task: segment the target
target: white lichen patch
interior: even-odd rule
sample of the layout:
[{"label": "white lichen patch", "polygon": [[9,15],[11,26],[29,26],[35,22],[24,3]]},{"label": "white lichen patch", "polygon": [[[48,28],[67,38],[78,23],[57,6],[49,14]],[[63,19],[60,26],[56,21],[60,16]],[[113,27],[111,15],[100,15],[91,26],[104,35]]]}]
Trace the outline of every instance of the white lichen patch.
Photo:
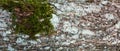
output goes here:
[{"label": "white lichen patch", "polygon": [[74,40],[70,41],[70,43],[75,43],[76,41],[77,40]]},{"label": "white lichen patch", "polygon": [[71,38],[75,39],[79,39],[79,34],[75,34],[77,35],[73,35]]},{"label": "white lichen patch", "polygon": [[57,15],[53,14],[51,15],[53,16],[51,20],[50,20],[56,30],[56,26],[57,27],[60,20],[59,19]]},{"label": "white lichen patch", "polygon": [[4,37],[3,40],[5,41],[9,41],[9,38],[8,37]]},{"label": "white lichen patch", "polygon": [[43,48],[47,50],[51,48],[49,47],[45,47],[46,48]]},{"label": "white lichen patch", "polygon": [[62,42],[62,45],[70,45],[70,43],[68,42]]},{"label": "white lichen patch", "polygon": [[31,40],[27,42],[30,42],[32,44],[37,44],[37,41]]},{"label": "white lichen patch", "polygon": [[96,34],[92,31],[85,29],[83,29],[82,32],[83,35],[94,35]]},{"label": "white lichen patch", "polygon": [[19,37],[18,39],[17,37],[16,43],[19,43],[17,44],[22,43],[24,42],[24,39],[23,39]]},{"label": "white lichen patch", "polygon": [[109,13],[104,15],[106,19],[107,18],[109,20],[114,19],[116,17],[112,14]]},{"label": "white lichen patch", "polygon": [[70,3],[66,3],[62,5],[63,4],[54,3],[54,4],[58,10],[57,9],[57,14],[64,14],[64,15],[70,12],[72,12],[76,15],[79,16],[83,16],[87,14],[87,13],[98,12],[100,11],[102,6],[100,5],[92,4],[86,5],[80,4],[76,4],[72,2]]},{"label": "white lichen patch", "polygon": [[11,51],[16,51],[12,46],[10,43],[8,46],[8,49],[6,50]]},{"label": "white lichen patch", "polygon": [[78,28],[73,26],[68,22],[64,22],[63,29],[64,32],[69,32],[75,34],[77,34],[78,30]]},{"label": "white lichen patch", "polygon": [[64,34],[60,36],[60,39],[65,39],[65,37],[66,39],[65,34]]},{"label": "white lichen patch", "polygon": [[10,14],[12,13],[5,11],[7,10],[0,9],[0,17],[10,17]]},{"label": "white lichen patch", "polygon": [[97,13],[101,10],[101,6],[99,5],[92,4],[88,5],[84,5],[84,7],[83,7],[86,12],[88,13],[92,13],[93,12]]},{"label": "white lichen patch", "polygon": [[120,28],[120,20],[115,26],[116,28]]},{"label": "white lichen patch", "polygon": [[104,5],[108,4],[108,1],[103,1],[100,3]]},{"label": "white lichen patch", "polygon": [[12,30],[8,30],[4,33],[8,34],[11,34]]}]

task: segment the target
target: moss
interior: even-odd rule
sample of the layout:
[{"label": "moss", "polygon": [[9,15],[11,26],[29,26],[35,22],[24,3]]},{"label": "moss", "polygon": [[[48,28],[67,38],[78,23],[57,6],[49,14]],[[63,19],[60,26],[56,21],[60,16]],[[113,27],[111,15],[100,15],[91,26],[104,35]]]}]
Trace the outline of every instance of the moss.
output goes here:
[{"label": "moss", "polygon": [[85,2],[93,3],[95,1],[93,0],[88,0]]},{"label": "moss", "polygon": [[34,39],[35,37],[34,35],[38,33],[40,33],[42,35],[50,35],[54,32],[56,32],[52,29],[54,29],[53,25],[51,24],[50,19],[52,18],[52,14],[54,11],[50,4],[49,4],[47,0],[1,0],[0,5],[2,7],[5,9],[6,9],[11,12],[12,12],[12,17],[11,15],[12,20],[12,24],[13,23],[11,27],[14,31],[14,33],[18,34],[21,33],[26,34],[30,36],[30,39]]}]

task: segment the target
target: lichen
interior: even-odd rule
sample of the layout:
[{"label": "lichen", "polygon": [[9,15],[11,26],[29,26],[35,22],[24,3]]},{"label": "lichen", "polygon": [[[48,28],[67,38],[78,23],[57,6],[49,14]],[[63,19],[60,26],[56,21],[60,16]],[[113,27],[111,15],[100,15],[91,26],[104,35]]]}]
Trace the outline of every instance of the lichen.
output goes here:
[{"label": "lichen", "polygon": [[52,18],[52,14],[54,11],[52,7],[48,2],[47,0],[1,0],[0,5],[2,7],[5,9],[6,9],[11,12],[12,12],[11,19],[12,17],[12,24],[11,28],[13,29],[13,33],[18,34],[20,33],[29,35],[30,37],[30,39],[35,39],[35,34],[39,34],[38,33],[42,35],[50,35],[54,33],[55,32],[54,29],[53,25],[51,24],[50,19]]}]

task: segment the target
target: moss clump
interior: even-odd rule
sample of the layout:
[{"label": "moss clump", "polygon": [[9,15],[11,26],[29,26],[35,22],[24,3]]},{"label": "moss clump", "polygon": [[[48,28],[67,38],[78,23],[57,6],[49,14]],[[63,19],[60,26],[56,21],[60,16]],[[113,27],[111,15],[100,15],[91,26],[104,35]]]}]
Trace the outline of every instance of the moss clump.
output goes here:
[{"label": "moss clump", "polygon": [[52,17],[52,13],[54,12],[52,7],[51,6],[48,2],[47,0],[1,0],[0,5],[2,7],[13,13],[11,17],[12,19],[12,24],[13,22],[12,26],[11,26],[14,31],[14,33],[18,34],[21,33],[29,35],[31,39],[34,39],[35,37],[34,35],[38,33],[42,34],[43,35],[49,35],[53,33],[54,32],[53,28],[54,29],[53,25],[51,24],[50,20]]}]

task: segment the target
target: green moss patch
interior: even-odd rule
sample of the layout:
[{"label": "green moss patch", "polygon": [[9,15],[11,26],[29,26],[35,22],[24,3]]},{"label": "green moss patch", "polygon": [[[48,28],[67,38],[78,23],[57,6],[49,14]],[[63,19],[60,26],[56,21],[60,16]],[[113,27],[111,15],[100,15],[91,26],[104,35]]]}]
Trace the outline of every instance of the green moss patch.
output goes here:
[{"label": "green moss patch", "polygon": [[12,21],[12,25],[11,27],[14,31],[14,33],[18,34],[20,33],[29,35],[31,39],[34,39],[35,38],[35,34],[40,33],[42,35],[50,35],[54,33],[52,32],[56,32],[52,29],[54,29],[53,25],[51,24],[50,19],[52,18],[52,14],[54,11],[50,4],[49,4],[47,0],[1,0],[0,5],[2,7],[5,9],[6,9],[11,12],[12,12],[12,17],[11,15]]}]

